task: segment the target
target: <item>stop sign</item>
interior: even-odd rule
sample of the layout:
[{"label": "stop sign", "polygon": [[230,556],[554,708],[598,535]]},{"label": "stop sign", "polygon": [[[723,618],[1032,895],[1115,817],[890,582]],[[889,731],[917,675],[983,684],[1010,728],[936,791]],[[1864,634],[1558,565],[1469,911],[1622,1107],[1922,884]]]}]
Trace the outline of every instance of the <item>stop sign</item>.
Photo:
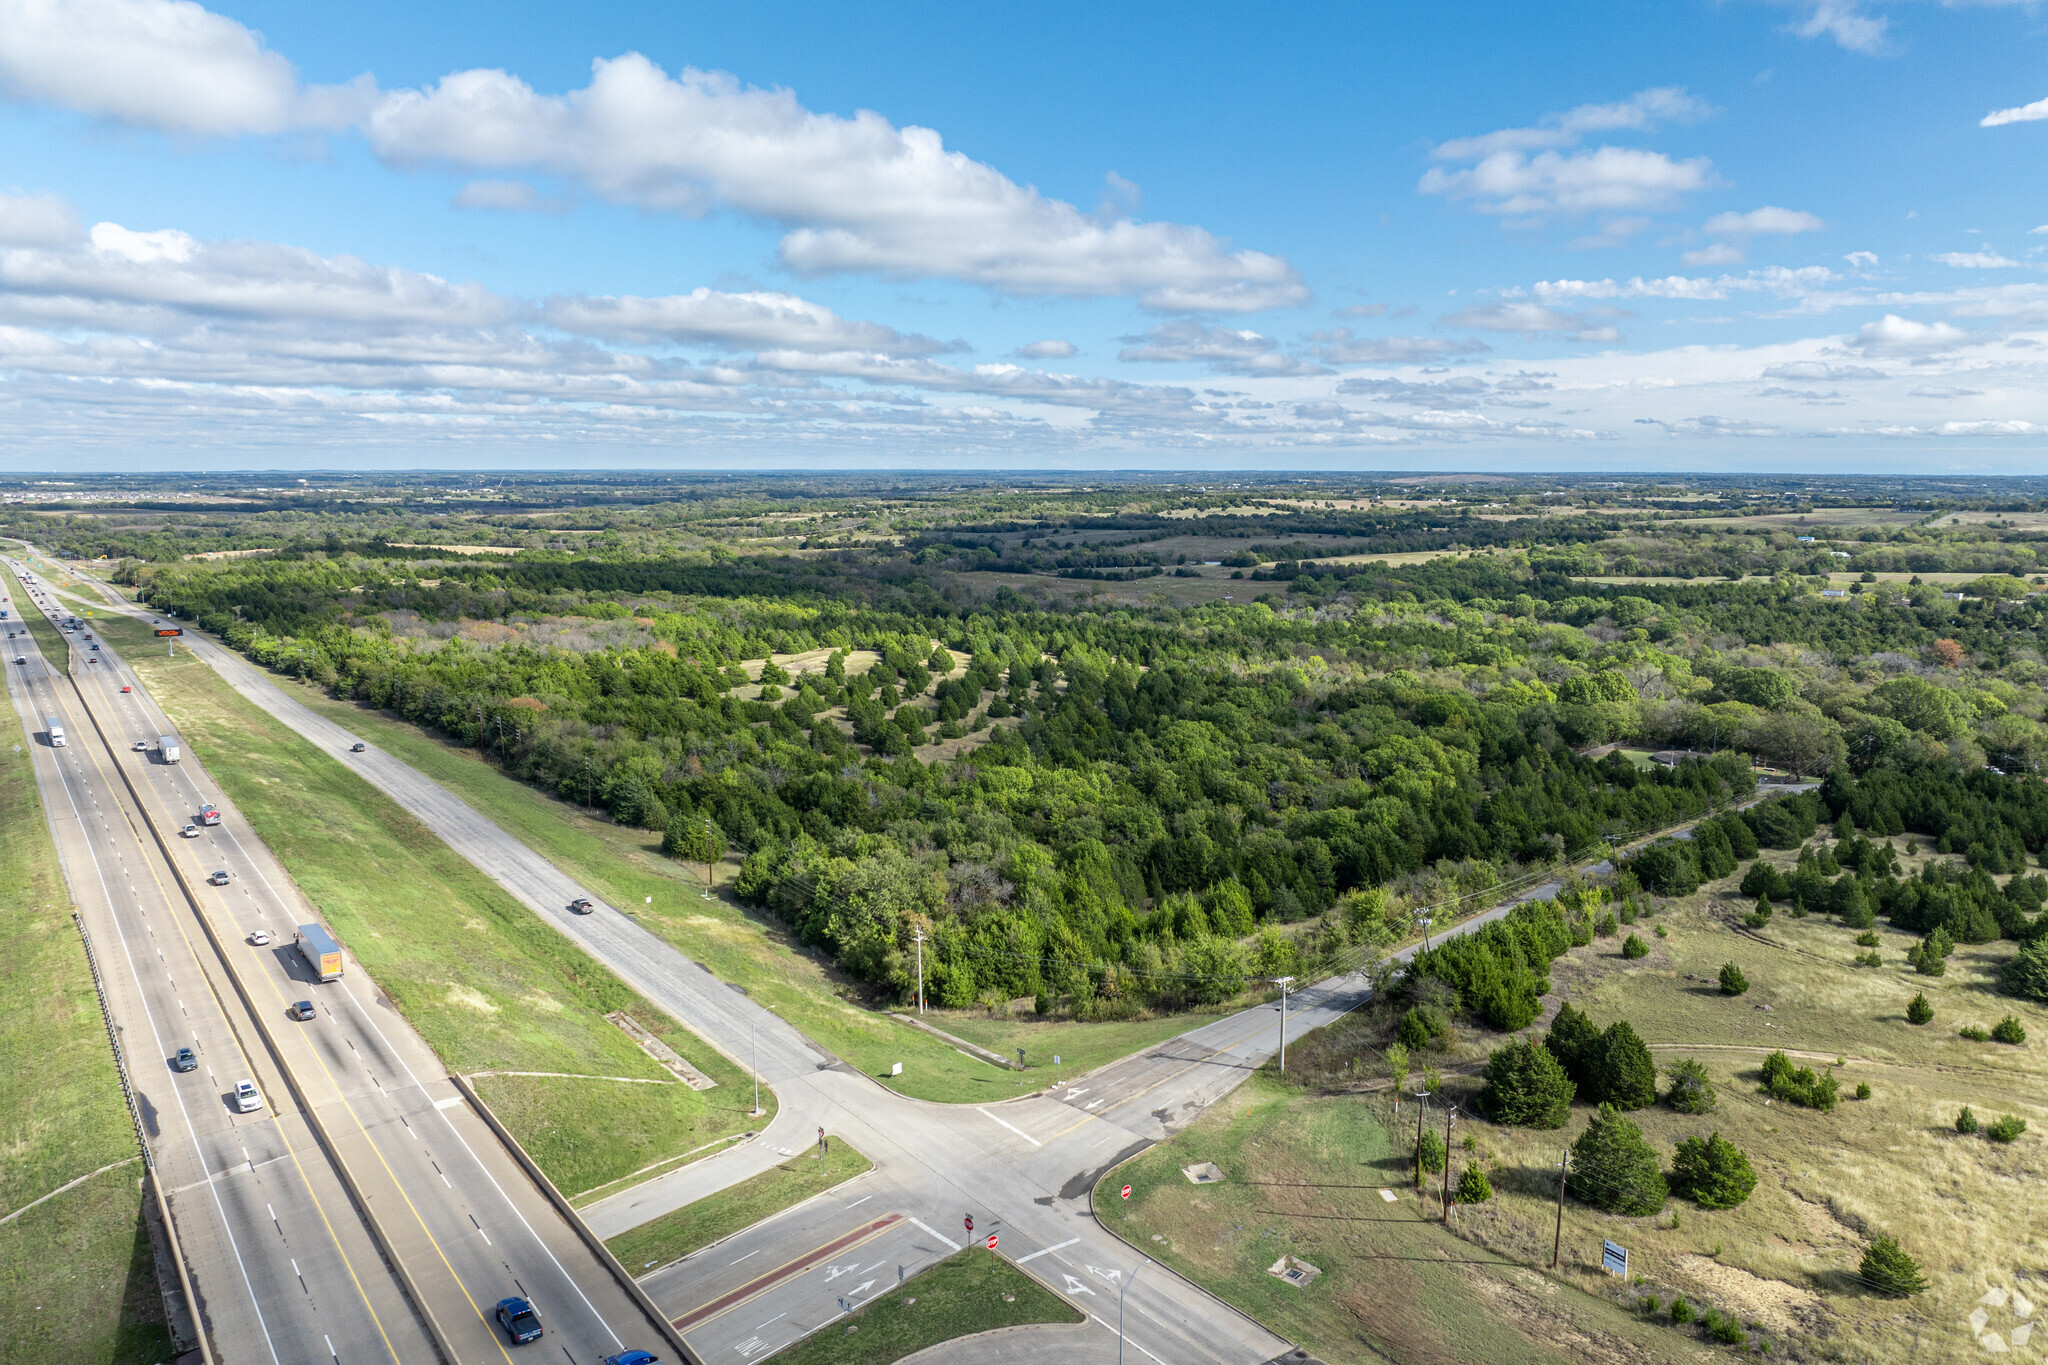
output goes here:
[{"label": "stop sign", "polygon": [[1129,1184],[1124,1184],[1121,1188],[1121,1195],[1124,1200],[1129,1200],[1132,1193],[1132,1186]]},{"label": "stop sign", "polygon": [[989,1250],[993,1251],[997,1249],[998,1242],[998,1238],[997,1234],[991,1233],[986,1237],[986,1245]]}]

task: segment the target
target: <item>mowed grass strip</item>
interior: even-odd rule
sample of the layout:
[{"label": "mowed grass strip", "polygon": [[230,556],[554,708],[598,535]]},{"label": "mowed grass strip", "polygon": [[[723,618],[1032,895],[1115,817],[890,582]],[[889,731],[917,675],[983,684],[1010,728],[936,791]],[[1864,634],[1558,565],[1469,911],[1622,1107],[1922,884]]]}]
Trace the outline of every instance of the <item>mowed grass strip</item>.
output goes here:
[{"label": "mowed grass strip", "polygon": [[[525,1071],[656,1079],[660,1085],[536,1077],[486,1078],[479,1088],[492,1102],[506,1104],[505,1120],[561,1189],[580,1190],[751,1127],[749,1077],[535,915],[377,789],[232,691],[201,661],[185,652],[177,656],[133,655],[129,660],[191,747],[333,929],[448,1067],[464,1072]],[[701,1092],[678,1083],[604,1016],[622,1009],[719,1083]]]},{"label": "mowed grass strip", "polygon": [[844,1140],[833,1137],[822,1162],[813,1149],[749,1179],[616,1236],[606,1243],[623,1266],[638,1277],[658,1265],[685,1257],[874,1168],[872,1161]]},{"label": "mowed grass strip", "polygon": [[[1085,1316],[1001,1256],[975,1246],[957,1253],[908,1281],[901,1292],[882,1293],[843,1321],[830,1322],[774,1358],[783,1365],[887,1365],[933,1345],[960,1337],[1007,1327],[1085,1322]],[[1047,1359],[1058,1359],[1060,1343],[1048,1343]]]},{"label": "mowed grass strip", "polygon": [[[1031,1070],[1017,1072],[995,1066],[849,999],[857,987],[771,919],[721,896],[705,899],[702,866],[683,865],[661,855],[659,835],[614,824],[516,781],[471,750],[454,748],[416,726],[280,679],[292,696],[410,764],[457,795],[612,905],[624,908],[687,955],[779,1013],[830,1052],[908,1096],[935,1101],[980,1103],[1034,1091],[1052,1082],[1051,1057],[1062,1055],[1061,1080],[1204,1024],[1212,1015],[1177,1016],[1125,1023],[1002,1021],[961,1014],[933,1014],[936,1026],[1009,1057],[1023,1044]],[[716,881],[723,889],[738,869],[730,861],[717,869]],[[889,1075],[897,1061],[905,1067],[902,1076]]]},{"label": "mowed grass strip", "polygon": [[[37,789],[28,737],[10,704],[0,725],[0,1059],[0,1217],[102,1167],[138,1155],[134,1130],[123,1103],[101,1012]],[[0,1225],[0,1362],[66,1360],[153,1362],[170,1358],[170,1346],[144,1224],[139,1163],[110,1170]],[[135,1067],[162,1065],[154,1056],[136,1056]]]}]

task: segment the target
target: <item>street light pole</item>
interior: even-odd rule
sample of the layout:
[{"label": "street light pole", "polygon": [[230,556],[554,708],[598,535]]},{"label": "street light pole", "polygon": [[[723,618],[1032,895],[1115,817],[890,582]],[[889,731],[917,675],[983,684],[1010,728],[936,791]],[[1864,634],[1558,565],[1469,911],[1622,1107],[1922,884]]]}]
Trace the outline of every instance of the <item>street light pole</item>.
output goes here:
[{"label": "street light pole", "polygon": [[[752,1021],[752,1067],[754,1075],[754,1101],[750,1116],[757,1117],[763,1112],[759,1103],[758,1035],[758,1024],[760,1016],[757,1014]],[[774,1005],[762,1006],[763,1011],[774,1010]]]},{"label": "street light pole", "polygon": [[1289,975],[1276,979],[1275,983],[1281,986],[1283,992],[1281,1005],[1282,1019],[1280,1024],[1279,1069],[1283,1074],[1285,1069],[1286,1028],[1287,1024],[1289,993],[1294,976]]},{"label": "street light pole", "polygon": [[1123,1365],[1124,1353],[1123,1311],[1124,1299],[1132,1282],[1145,1265],[1152,1263],[1152,1259],[1147,1255],[1126,1279],[1119,1293],[1118,1312],[1118,1336],[1119,1340],[1118,1365]]}]

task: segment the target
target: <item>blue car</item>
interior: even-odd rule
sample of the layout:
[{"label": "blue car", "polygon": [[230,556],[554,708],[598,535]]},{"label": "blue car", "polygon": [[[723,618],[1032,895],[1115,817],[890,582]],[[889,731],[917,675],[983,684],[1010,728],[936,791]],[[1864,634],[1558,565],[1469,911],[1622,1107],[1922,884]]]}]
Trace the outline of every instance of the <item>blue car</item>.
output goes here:
[{"label": "blue car", "polygon": [[537,1314],[527,1300],[517,1297],[508,1297],[498,1302],[495,1312],[498,1321],[507,1332],[513,1345],[519,1345],[538,1340],[543,1336],[543,1329]]},{"label": "blue car", "polygon": [[172,1068],[176,1071],[183,1073],[195,1070],[197,1066],[196,1056],[190,1047],[179,1047],[171,1061]]},{"label": "blue car", "polygon": [[645,1350],[633,1349],[603,1358],[602,1365],[658,1365],[660,1358]]}]

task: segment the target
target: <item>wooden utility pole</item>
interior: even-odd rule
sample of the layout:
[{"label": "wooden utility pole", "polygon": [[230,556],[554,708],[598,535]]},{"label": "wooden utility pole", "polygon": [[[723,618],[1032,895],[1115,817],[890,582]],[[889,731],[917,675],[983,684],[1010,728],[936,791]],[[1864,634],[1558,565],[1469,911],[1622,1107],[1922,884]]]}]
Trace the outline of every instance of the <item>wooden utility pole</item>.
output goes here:
[{"label": "wooden utility pole", "polygon": [[1449,1189],[1449,1174],[1451,1163],[1451,1128],[1456,1105],[1450,1103],[1445,1110],[1445,1154],[1442,1189],[1443,1213],[1443,1220],[1447,1227],[1451,1217],[1451,1205]]},{"label": "wooden utility pole", "polygon": [[1561,1156],[1556,1218],[1556,1230],[1554,1235],[1553,1254],[1550,1265],[1554,1271],[1558,1266],[1561,1249],[1561,1235],[1562,1217],[1569,1156],[1569,1149]]},{"label": "wooden utility pole", "polygon": [[1419,1191],[1424,1188],[1422,1161],[1423,1114],[1426,1108],[1427,1091],[1417,1091],[1416,1095],[1417,1101],[1417,1132],[1415,1162],[1415,1180]]}]

